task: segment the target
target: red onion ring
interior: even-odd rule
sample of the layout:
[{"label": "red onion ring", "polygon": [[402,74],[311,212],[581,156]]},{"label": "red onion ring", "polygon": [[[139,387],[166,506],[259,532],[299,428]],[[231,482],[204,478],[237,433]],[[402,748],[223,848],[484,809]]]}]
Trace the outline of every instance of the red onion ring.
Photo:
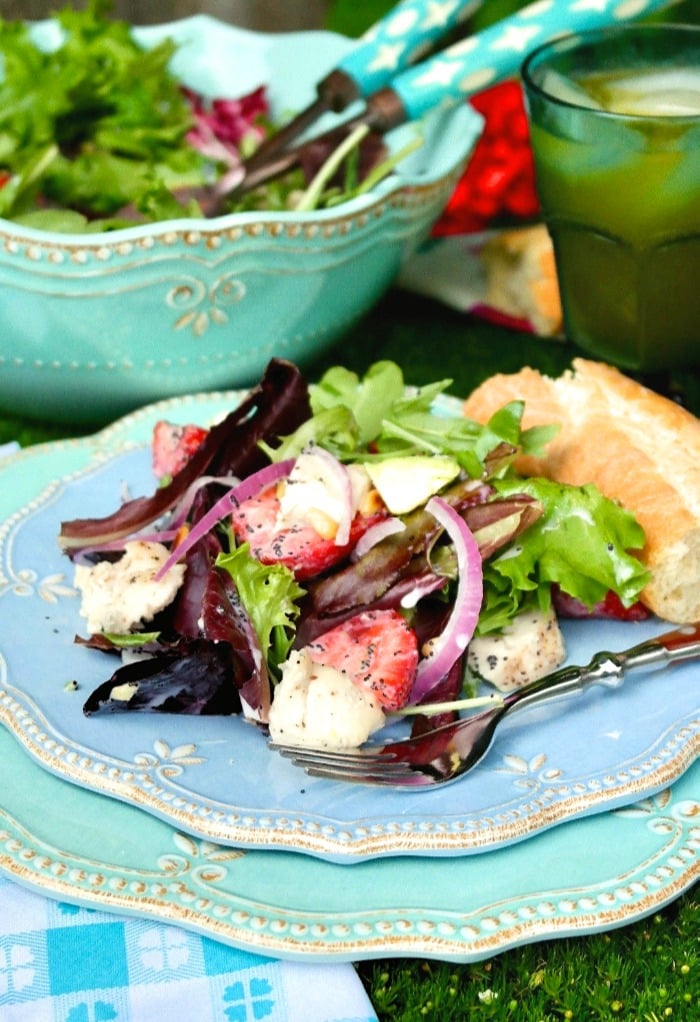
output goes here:
[{"label": "red onion ring", "polygon": [[175,548],[155,575],[158,582],[172,566],[176,563],[204,536],[238,505],[274,483],[287,476],[294,462],[292,458],[269,465],[248,477],[225,493],[191,529],[186,537]]},{"label": "red onion ring", "polygon": [[454,545],[457,557],[459,577],[453,610],[442,633],[435,641],[430,653],[419,661],[413,686],[408,703],[414,704],[422,701],[444,676],[463,653],[474,634],[483,599],[483,579],[482,560],[476,540],[461,516],[442,498],[432,497],[425,507],[444,528]]},{"label": "red onion ring", "polygon": [[399,518],[391,516],[383,519],[368,529],[359,539],[352,553],[351,558],[354,561],[358,560],[374,546],[386,537],[397,533],[406,529],[404,524]]},{"label": "red onion ring", "polygon": [[211,483],[217,483],[231,488],[237,485],[240,481],[236,476],[214,476],[204,475],[193,481],[187,489],[173,510],[170,522],[171,529],[176,530],[184,524],[197,494],[199,490]]}]

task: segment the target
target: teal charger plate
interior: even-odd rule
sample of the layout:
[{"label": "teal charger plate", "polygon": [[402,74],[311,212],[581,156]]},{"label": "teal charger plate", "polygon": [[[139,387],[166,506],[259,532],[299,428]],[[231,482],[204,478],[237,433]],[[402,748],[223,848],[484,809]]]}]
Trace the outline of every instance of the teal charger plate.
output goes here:
[{"label": "teal charger plate", "polygon": [[617,810],[570,822],[519,844],[479,855],[436,860],[400,857],[344,866],[287,852],[235,849],[196,839],[130,806],[68,784],[35,765],[8,733],[0,728],[0,869],[18,882],[51,897],[93,908],[175,924],[237,947],[282,958],[342,961],[410,955],[459,962],[475,961],[532,941],[604,931],[652,914],[690,888],[700,875],[700,767],[693,767],[669,789]]}]

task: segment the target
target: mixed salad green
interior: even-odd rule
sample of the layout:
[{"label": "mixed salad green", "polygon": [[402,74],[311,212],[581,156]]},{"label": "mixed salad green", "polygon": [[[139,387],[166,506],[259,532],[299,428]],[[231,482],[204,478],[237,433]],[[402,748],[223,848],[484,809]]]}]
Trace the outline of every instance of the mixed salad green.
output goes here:
[{"label": "mixed salad green", "polygon": [[[519,475],[513,466],[519,452],[538,453],[556,431],[552,427],[522,428],[523,403],[509,403],[483,425],[456,414],[443,397],[450,380],[408,389],[398,365],[378,362],[361,378],[340,366],[329,370],[316,385],[309,385],[296,367],[276,358],[243,403],[213,428],[158,426],[160,484],[151,495],[128,500],[106,518],[63,522],[59,542],[84,574],[118,565],[125,551],[157,553],[157,567],[149,567],[147,582],[169,587],[146,621],[134,591],[106,591],[109,606],[135,606],[132,627],[97,628],[81,642],[115,654],[136,647],[140,658],[119,668],[86,702],[86,712],[141,709],[180,712],[240,712],[265,726],[279,684],[293,657],[353,672],[386,709],[458,698],[465,680],[466,653],[473,638],[499,633],[526,612],[563,608],[568,613],[646,616],[638,598],[650,575],[635,554],[643,548],[644,534],[633,515],[591,486],[573,487]],[[163,435],[175,440],[179,460],[164,460]]]},{"label": "mixed salad green", "polygon": [[343,140],[333,152],[320,150],[307,165],[237,201],[223,197],[243,161],[274,128],[263,85],[242,97],[204,98],[183,87],[170,70],[176,45],[168,39],[148,50],[135,40],[128,22],[110,18],[111,0],[88,0],[83,11],[66,6],[55,15],[62,36],[59,45],[47,50],[38,45],[29,23],[0,18],[0,216],[35,228],[66,232],[100,232],[147,222],[249,209],[317,208],[348,199],[391,171],[397,157],[387,158],[384,146],[367,138],[364,129]]}]

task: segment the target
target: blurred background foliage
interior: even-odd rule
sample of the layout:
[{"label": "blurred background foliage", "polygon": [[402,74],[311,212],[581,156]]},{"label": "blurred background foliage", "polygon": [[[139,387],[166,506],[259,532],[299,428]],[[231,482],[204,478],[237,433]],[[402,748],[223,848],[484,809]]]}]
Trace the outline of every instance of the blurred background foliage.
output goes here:
[{"label": "blurred background foliage", "polygon": [[[175,0],[174,0],[112,0],[115,15],[135,23],[159,23],[200,13],[205,13],[240,26],[263,31],[283,31],[309,28],[326,27],[350,36],[358,36],[396,4],[396,0]],[[15,18],[34,20],[46,17],[69,2],[78,9],[84,5],[84,0],[0,0],[0,15],[8,19]],[[522,0],[485,0],[468,22],[468,31],[475,31],[526,5]],[[664,17],[679,21],[700,22],[700,0],[682,0],[675,3]]]},{"label": "blurred background foliage", "polygon": [[[325,14],[325,23],[327,27],[349,36],[358,36],[395,5],[396,0],[329,0]],[[486,0],[473,14],[467,22],[468,31],[477,31],[525,6],[524,0]],[[668,11],[658,17],[669,20],[700,23],[700,0],[681,0],[672,4]]]},{"label": "blurred background foliage", "polygon": [[[112,8],[116,16],[136,24],[159,23],[203,13],[242,27],[268,31],[294,30],[302,28],[313,28],[321,25],[330,5],[326,0],[113,0]],[[3,17],[36,20],[50,16],[55,11],[69,4],[78,9],[84,8],[85,0],[0,0],[0,13]]]}]

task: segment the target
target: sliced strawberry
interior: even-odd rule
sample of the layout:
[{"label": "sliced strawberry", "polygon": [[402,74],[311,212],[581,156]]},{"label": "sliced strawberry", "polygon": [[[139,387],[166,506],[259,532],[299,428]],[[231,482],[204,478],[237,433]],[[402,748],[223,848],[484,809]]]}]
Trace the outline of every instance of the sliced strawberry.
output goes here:
[{"label": "sliced strawberry", "polygon": [[397,710],[406,704],[414,681],[418,660],[418,645],[415,633],[398,612],[391,608],[362,612],[323,634],[306,647],[314,662],[333,667],[349,675],[355,683],[374,693],[381,706],[386,710]]},{"label": "sliced strawberry", "polygon": [[152,444],[152,459],[153,471],[157,478],[172,477],[182,469],[199,447],[206,436],[208,431],[201,426],[192,424],[181,425],[161,420],[154,425]]},{"label": "sliced strawberry", "polygon": [[637,621],[647,619],[650,615],[650,611],[639,601],[626,608],[617,594],[613,591],[609,591],[604,600],[600,608],[601,616],[607,617],[611,617],[627,621]]},{"label": "sliced strawberry", "polygon": [[278,522],[280,503],[274,487],[243,502],[231,513],[231,525],[239,542],[249,542],[251,554],[264,564],[282,563],[290,569],[298,580],[310,579],[338,564],[347,557],[361,536],[385,514],[364,515],[358,512],[350,525],[349,543],[337,545],[332,538],[326,538],[316,531],[311,524],[302,521],[280,528]]}]

